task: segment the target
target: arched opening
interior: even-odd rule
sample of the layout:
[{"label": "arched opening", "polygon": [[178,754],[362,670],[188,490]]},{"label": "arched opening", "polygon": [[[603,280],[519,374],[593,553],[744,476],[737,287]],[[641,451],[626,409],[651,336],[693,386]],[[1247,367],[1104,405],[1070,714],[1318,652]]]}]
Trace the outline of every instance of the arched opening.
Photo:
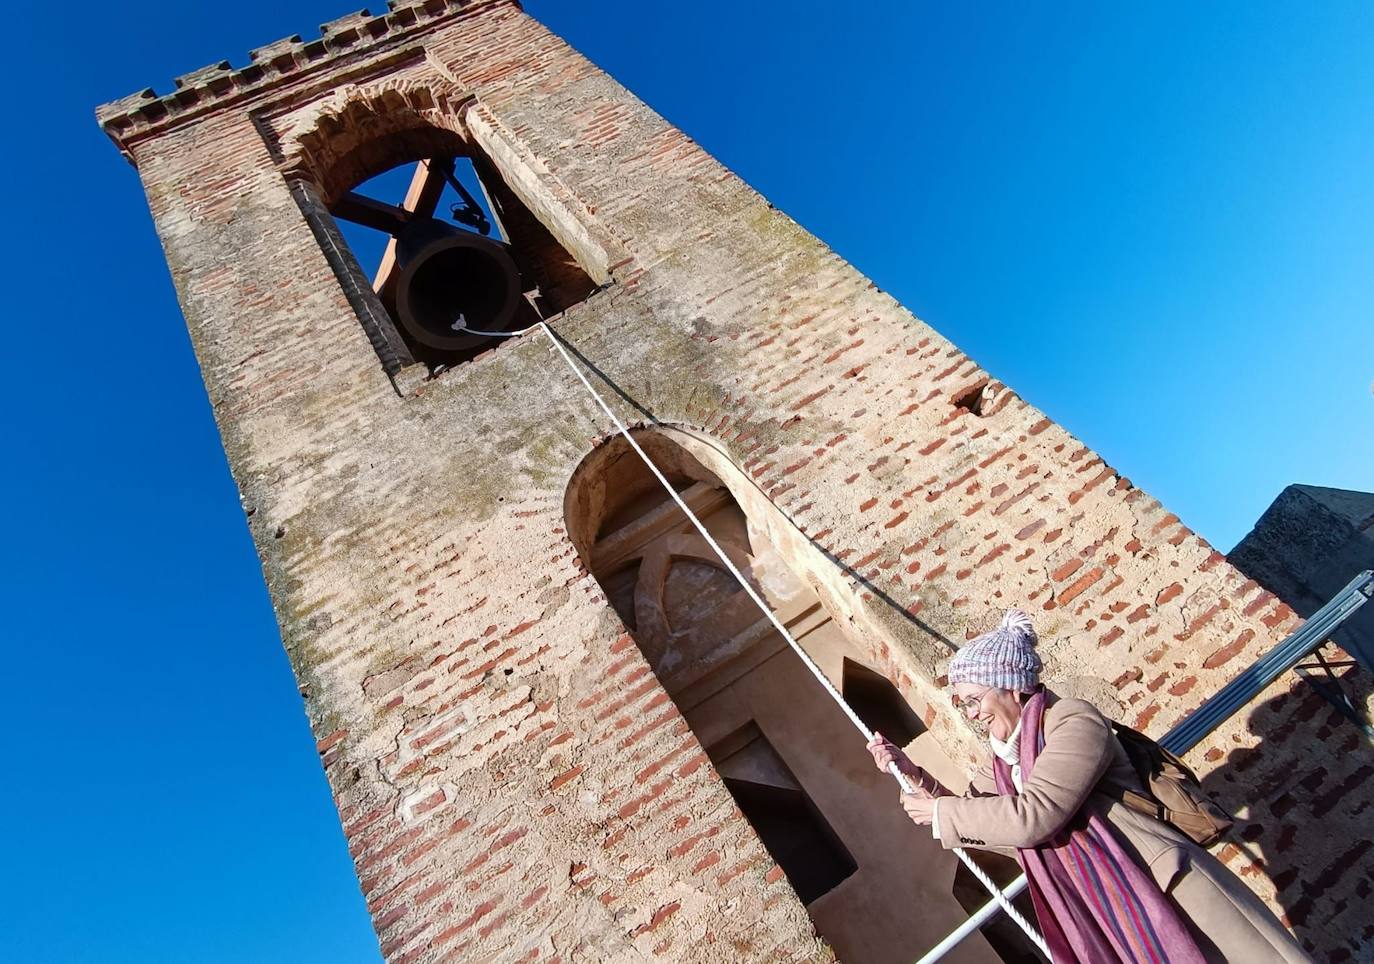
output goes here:
[{"label": "arched opening", "polygon": [[358,94],[320,115],[311,129],[295,136],[296,149],[286,166],[305,195],[302,206],[364,324],[390,370],[418,362],[434,373],[476,357],[501,341],[480,333],[518,331],[563,311],[588,297],[598,286],[535,213],[523,203],[496,162],[483,151],[461,121],[462,110],[472,104],[418,87]]},{"label": "arched opening", "polygon": [[[670,697],[674,700],[743,813],[806,906],[819,933],[846,962],[912,961],[963,921],[965,913],[952,892],[956,861],[926,834],[912,826],[896,803],[896,785],[874,768],[857,731],[727,570],[629,446],[618,437],[593,452],[576,471],[564,501],[569,535]],[[793,546],[775,545],[780,516],[741,472],[695,436],[669,428],[636,431],[636,439],[810,657],[876,721],[909,739],[912,754],[945,774],[951,769],[926,738],[919,717],[877,670],[812,583]],[[951,960],[992,961],[998,958],[978,935],[949,955]]]}]

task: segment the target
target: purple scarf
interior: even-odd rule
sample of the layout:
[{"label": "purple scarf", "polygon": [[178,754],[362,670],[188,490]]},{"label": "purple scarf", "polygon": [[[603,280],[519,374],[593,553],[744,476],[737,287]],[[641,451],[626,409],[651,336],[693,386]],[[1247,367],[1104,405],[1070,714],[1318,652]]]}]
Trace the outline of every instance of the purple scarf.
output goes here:
[{"label": "purple scarf", "polygon": [[[1138,866],[1121,845],[1110,825],[1087,804],[1056,836],[1032,848],[1018,849],[1018,859],[1026,875],[1038,921],[1056,964],[1204,964],[1205,959],[1175,909],[1147,871]],[[1043,689],[1028,701],[1022,713],[1019,758],[1023,779],[1028,781],[1045,742],[1041,728],[1046,698]],[[1008,764],[994,757],[993,768],[999,794],[1016,794]]]}]

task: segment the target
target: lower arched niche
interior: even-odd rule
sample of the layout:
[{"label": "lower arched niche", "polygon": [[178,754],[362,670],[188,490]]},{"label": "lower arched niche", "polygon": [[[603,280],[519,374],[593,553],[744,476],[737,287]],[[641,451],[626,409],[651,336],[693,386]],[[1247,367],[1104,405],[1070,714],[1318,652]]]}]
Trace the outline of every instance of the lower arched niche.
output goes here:
[{"label": "lower arched niche", "polygon": [[[569,535],[657,676],[686,719],[737,803],[806,906],[818,931],[846,962],[910,962],[963,922],[966,913],[952,892],[956,860],[902,813],[894,780],[874,769],[861,737],[624,440],[616,437],[590,454],[574,475],[564,501]],[[817,593],[804,538],[779,548],[788,523],[746,476],[705,440],[676,428],[637,429],[635,438],[792,634],[862,717],[942,775],[954,770],[927,738],[919,717],[846,635],[835,608],[835,589]],[[998,955],[976,934],[947,957],[957,961],[996,961]]]}]

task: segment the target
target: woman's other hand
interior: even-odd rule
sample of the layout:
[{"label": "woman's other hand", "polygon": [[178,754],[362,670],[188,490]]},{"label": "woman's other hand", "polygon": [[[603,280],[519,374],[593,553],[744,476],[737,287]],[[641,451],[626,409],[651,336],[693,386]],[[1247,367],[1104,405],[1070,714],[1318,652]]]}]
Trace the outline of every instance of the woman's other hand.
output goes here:
[{"label": "woman's other hand", "polygon": [[924,794],[901,794],[900,799],[901,805],[914,824],[921,826],[927,826],[932,823],[936,804],[934,798]]}]

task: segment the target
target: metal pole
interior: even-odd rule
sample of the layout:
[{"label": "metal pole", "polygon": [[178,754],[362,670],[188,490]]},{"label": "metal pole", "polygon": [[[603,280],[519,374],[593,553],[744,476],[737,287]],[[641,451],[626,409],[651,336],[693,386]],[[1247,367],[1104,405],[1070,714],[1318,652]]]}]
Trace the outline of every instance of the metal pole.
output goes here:
[{"label": "metal pole", "polygon": [[1366,602],[1374,591],[1374,571],[1366,570],[1354,578],[1334,597],[1313,615],[1296,631],[1232,680],[1159,741],[1162,747],[1181,756],[1251,701],[1257,694],[1323,643],[1337,628]]},{"label": "metal pole", "polygon": [[[916,964],[928,964],[940,960],[966,938],[1003,909],[997,901],[993,900],[985,904],[920,959]],[[1026,889],[1028,879],[1022,874],[1002,891],[1009,898],[1013,898]]]}]

